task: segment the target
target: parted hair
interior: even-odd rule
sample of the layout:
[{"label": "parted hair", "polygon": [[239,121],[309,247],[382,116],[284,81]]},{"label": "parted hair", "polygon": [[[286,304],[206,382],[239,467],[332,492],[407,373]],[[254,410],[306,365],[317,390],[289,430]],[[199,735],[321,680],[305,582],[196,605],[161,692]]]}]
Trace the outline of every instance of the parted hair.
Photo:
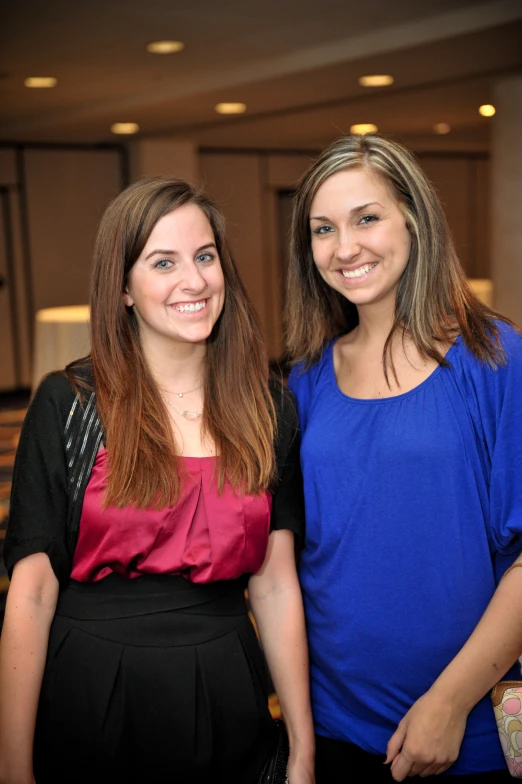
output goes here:
[{"label": "parted hair", "polygon": [[335,337],[351,330],[358,322],[357,308],[322,279],[313,260],[309,219],[311,204],[318,189],[332,174],[349,169],[365,169],[381,179],[390,189],[404,215],[411,238],[410,258],[398,286],[394,322],[384,348],[383,360],[386,379],[390,367],[395,377],[391,348],[393,335],[406,332],[424,358],[430,357],[445,366],[444,347],[460,333],[466,345],[478,359],[493,366],[505,362],[495,318],[511,323],[487,307],[472,291],[457,255],[442,205],[435,190],[412,153],[401,145],[378,135],[345,135],[327,147],[302,177],[294,201],[287,280],[288,315],[286,325],[288,353],[294,362],[303,362],[307,367],[317,360],[325,344]]},{"label": "parted hair", "polygon": [[[181,180],[172,178],[148,178],[136,181],[119,194],[108,206],[101,220],[95,241],[90,300],[91,357],[98,412],[103,426],[109,466],[108,483],[104,503],[122,507],[128,505],[161,508],[175,503],[179,497],[182,466],[166,408],[143,354],[137,321],[132,309],[125,306],[122,295],[131,271],[158,220],[168,213],[186,204],[196,204],[207,217],[212,229],[225,280],[224,307],[207,342],[204,364],[204,410],[202,420],[203,432],[212,438],[219,454],[217,479],[220,490],[227,479],[238,492],[258,493],[267,487],[274,473],[275,410],[269,388],[269,364],[259,325],[227,244],[224,219],[220,211],[200,190]],[[75,380],[81,382],[81,372]]]}]

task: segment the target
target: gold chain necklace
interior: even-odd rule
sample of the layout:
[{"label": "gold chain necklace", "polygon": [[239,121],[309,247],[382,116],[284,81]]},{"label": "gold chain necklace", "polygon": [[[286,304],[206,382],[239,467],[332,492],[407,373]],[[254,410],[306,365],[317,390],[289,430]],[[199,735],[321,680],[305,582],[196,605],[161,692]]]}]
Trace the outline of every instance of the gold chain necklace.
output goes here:
[{"label": "gold chain necklace", "polygon": [[[203,405],[199,411],[185,410],[180,410],[177,408],[165,397],[160,392],[160,396],[164,402],[172,408],[176,413],[185,418],[189,420],[194,420],[198,418],[202,415],[204,409]],[[184,394],[189,394],[187,393],[178,394],[179,398]]]},{"label": "gold chain necklace", "polygon": [[204,384],[201,384],[195,388],[192,389],[184,392],[175,392],[168,390],[164,390],[182,399],[184,395],[189,394],[202,388]]}]

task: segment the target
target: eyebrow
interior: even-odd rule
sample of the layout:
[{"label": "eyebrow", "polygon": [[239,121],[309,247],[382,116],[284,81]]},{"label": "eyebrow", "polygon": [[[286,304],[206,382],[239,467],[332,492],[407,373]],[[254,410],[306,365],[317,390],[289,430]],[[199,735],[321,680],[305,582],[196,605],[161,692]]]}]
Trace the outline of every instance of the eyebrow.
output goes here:
[{"label": "eyebrow", "polygon": [[[384,209],[384,206],[378,202],[369,202],[351,209],[349,214],[353,215],[358,213],[373,205],[377,205]],[[327,221],[330,219],[325,216],[310,216],[310,220],[323,221]]]},{"label": "eyebrow", "polygon": [[[170,255],[172,256],[177,255],[177,251],[173,250],[161,249],[155,249],[148,254],[145,258],[147,260],[156,254],[165,255]],[[215,243],[211,242],[206,244],[199,247],[196,251],[196,255],[202,251],[210,248],[214,248],[217,252],[217,249]]]}]

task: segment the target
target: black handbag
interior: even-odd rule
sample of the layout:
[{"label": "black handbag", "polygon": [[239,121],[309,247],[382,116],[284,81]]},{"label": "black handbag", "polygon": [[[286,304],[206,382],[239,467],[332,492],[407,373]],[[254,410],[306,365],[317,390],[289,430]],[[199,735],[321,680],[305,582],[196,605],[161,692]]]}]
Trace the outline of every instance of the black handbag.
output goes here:
[{"label": "black handbag", "polygon": [[274,719],[277,726],[277,737],[273,752],[265,763],[258,779],[258,784],[288,784],[287,768],[289,753],[289,743],[285,725],[281,719]]}]

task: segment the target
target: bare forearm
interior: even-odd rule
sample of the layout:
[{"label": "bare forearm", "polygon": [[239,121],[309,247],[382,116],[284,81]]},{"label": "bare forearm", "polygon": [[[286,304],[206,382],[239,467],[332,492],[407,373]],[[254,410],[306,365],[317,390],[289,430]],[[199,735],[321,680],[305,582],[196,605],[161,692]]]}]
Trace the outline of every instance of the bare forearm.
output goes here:
[{"label": "bare forearm", "polygon": [[8,596],[0,646],[0,771],[5,775],[14,776],[14,770],[21,780],[32,780],[32,749],[37,707],[45,663],[50,625],[55,608],[44,606],[30,598]]},{"label": "bare forearm", "polygon": [[500,584],[478,625],[462,649],[443,672],[434,685],[433,689],[442,694],[452,694],[452,700],[459,708],[468,711],[501,679],[522,653],[522,567],[512,570]]},{"label": "bare forearm", "polygon": [[508,670],[522,653],[522,568],[517,568],[502,580],[483,615],[469,639],[427,692],[418,699],[402,719],[389,741],[387,749],[387,762],[391,763],[392,776],[397,782],[411,776],[428,776],[439,775],[449,768],[458,758],[469,712],[476,704]]},{"label": "bare forearm", "polygon": [[309,680],[308,657],[301,596],[296,579],[296,584],[258,596],[251,596],[252,607],[266,658],[288,731],[291,746],[303,746],[313,752],[314,741],[309,696]]}]

